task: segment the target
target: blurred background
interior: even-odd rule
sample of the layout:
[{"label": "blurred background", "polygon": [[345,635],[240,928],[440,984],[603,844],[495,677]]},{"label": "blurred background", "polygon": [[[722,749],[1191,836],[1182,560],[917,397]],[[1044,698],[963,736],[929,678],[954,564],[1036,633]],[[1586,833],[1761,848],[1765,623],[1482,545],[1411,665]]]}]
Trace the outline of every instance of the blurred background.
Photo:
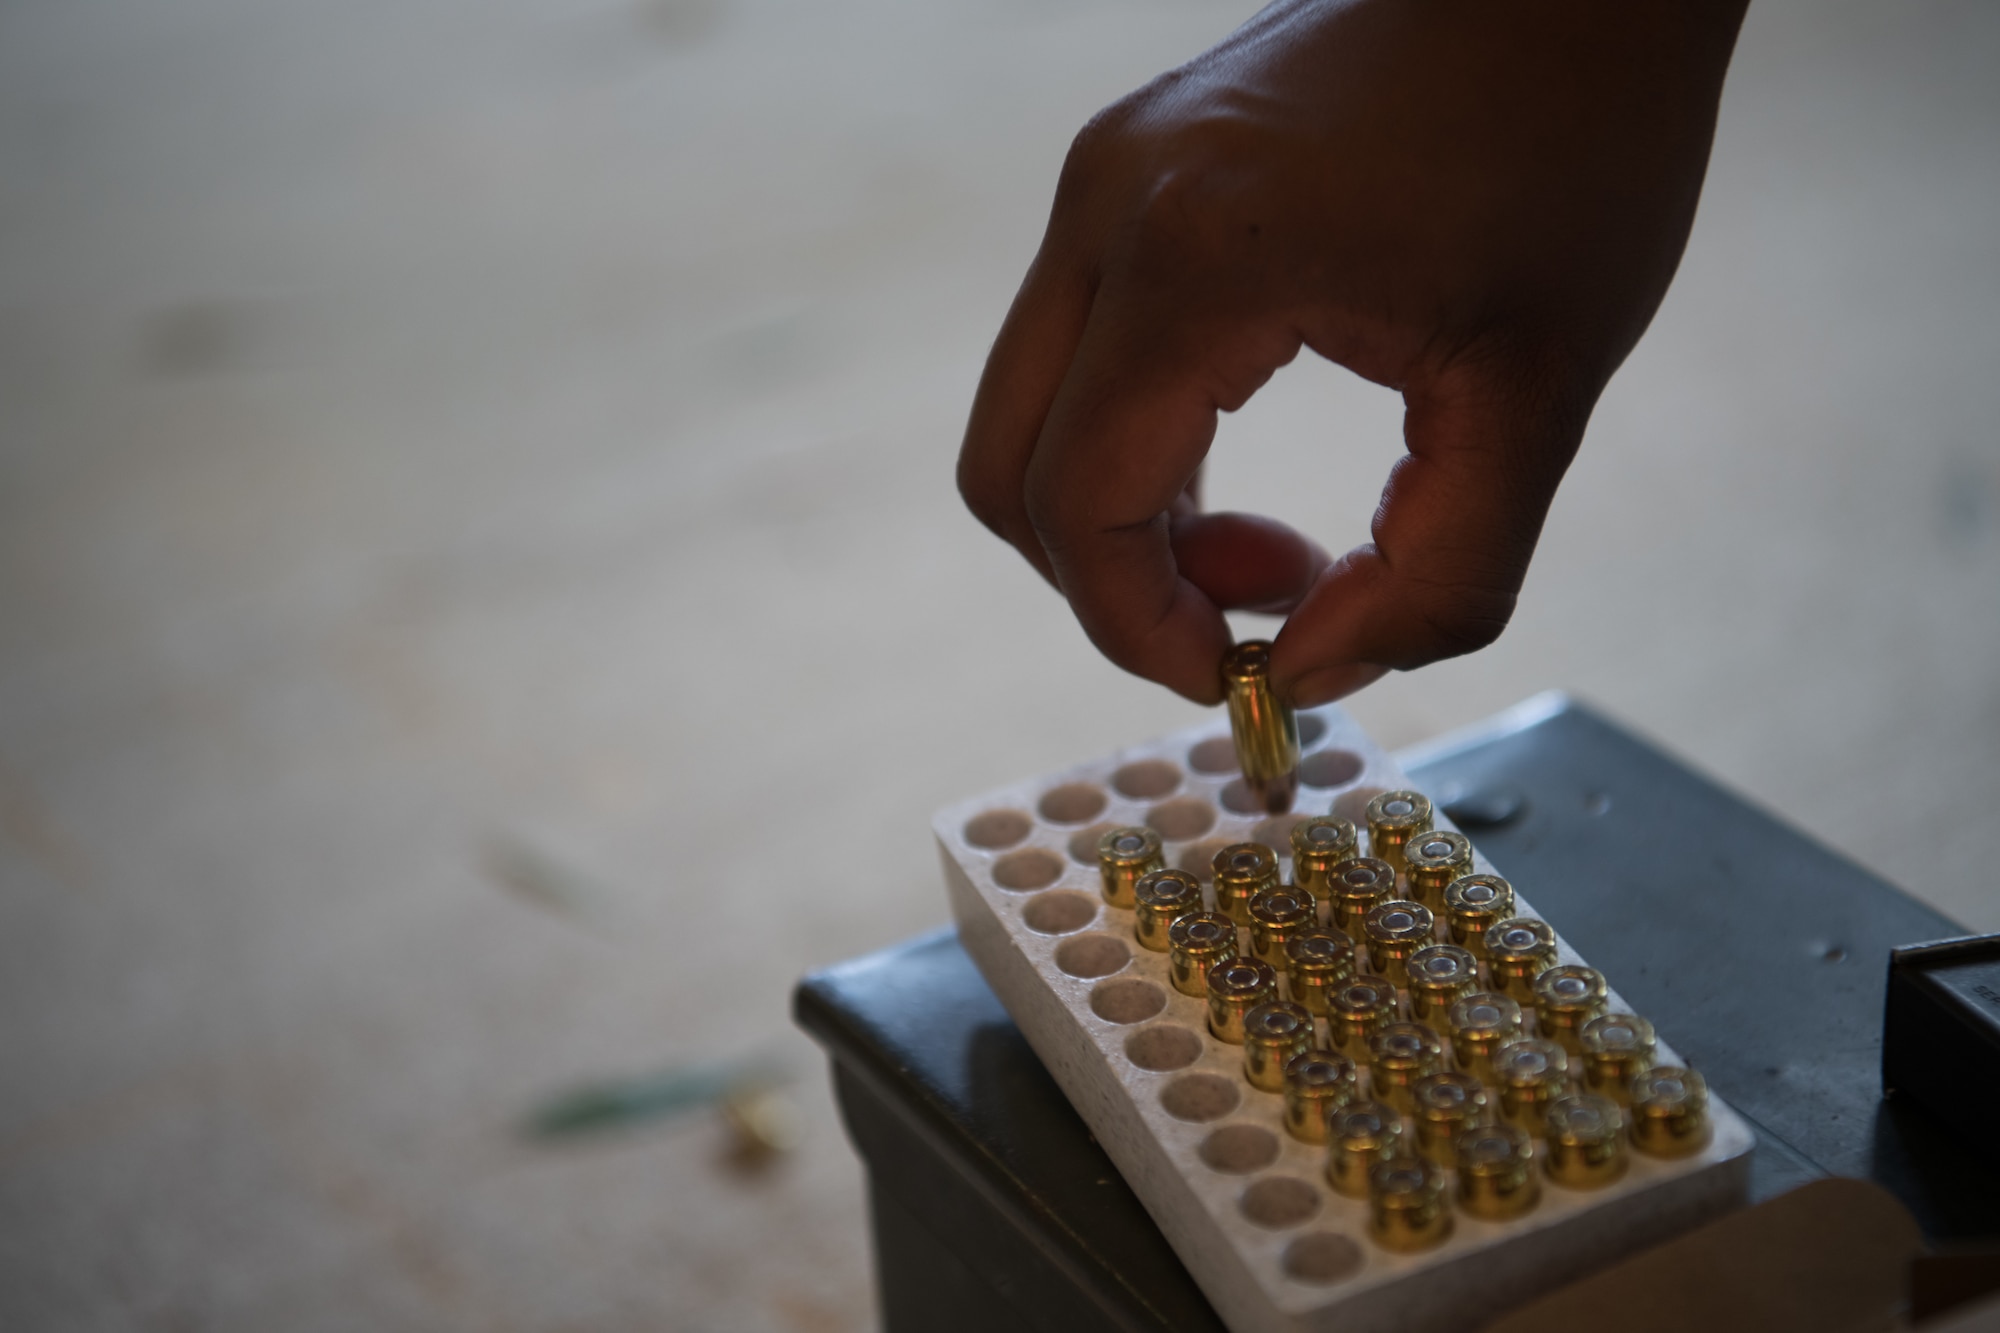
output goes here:
[{"label": "blurred background", "polygon": [[[800,973],[946,921],[927,817],[936,805],[1198,720],[1197,711],[1097,660],[1057,599],[957,506],[951,464],[981,358],[1036,240],[1067,139],[1096,107],[1223,35],[1253,0],[348,0],[12,0],[0,12],[0,1324],[10,1329],[864,1330],[873,1320],[861,1179],[786,995]],[[2000,799],[2000,79],[2000,8],[1974,0],[1756,0],[1732,74],[1707,193],[1682,273],[1652,331],[1612,386],[1556,508],[1514,626],[1492,651],[1372,687],[1351,708],[1390,745],[1422,739],[1551,686],[1572,689],[1974,928],[2000,929],[1988,821]],[[1399,401],[1328,366],[1299,363],[1224,428],[1210,472],[1213,503],[1275,511],[1338,549],[1358,541],[1399,440]]]}]

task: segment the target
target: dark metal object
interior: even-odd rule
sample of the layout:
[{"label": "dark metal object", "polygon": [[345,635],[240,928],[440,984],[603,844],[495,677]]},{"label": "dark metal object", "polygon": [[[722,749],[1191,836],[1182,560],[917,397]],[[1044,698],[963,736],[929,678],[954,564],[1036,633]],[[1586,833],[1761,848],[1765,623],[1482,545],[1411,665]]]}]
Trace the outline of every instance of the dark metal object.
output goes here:
[{"label": "dark metal object", "polygon": [[2000,935],[1956,939],[1898,949],[1892,955],[1888,976],[1882,1066],[1884,1092],[1914,1098],[2000,1164]]}]

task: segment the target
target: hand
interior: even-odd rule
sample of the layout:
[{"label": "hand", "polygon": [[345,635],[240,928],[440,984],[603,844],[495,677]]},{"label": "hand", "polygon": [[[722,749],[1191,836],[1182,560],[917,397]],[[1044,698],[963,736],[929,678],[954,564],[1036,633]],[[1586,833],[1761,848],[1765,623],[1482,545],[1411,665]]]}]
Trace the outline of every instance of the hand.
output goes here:
[{"label": "hand", "polygon": [[[1697,204],[1726,68],[1746,0],[1279,0],[1215,48],[1105,109],[1078,135],[1063,170],[1046,236],[998,335],[976,395],[959,463],[959,486],[971,510],[1057,586],[1094,643],[1115,663],[1201,702],[1217,700],[1228,607],[1289,612],[1272,659],[1278,689],[1303,707],[1347,694],[1383,674],[1485,647],[1506,625],[1549,505],[1604,385],[1647,326],[1677,266]],[[1336,561],[1302,535],[1267,517],[1199,512],[1197,478],[1221,412],[1237,409],[1303,346],[1404,395],[1406,456],[1392,469],[1366,543]]]}]

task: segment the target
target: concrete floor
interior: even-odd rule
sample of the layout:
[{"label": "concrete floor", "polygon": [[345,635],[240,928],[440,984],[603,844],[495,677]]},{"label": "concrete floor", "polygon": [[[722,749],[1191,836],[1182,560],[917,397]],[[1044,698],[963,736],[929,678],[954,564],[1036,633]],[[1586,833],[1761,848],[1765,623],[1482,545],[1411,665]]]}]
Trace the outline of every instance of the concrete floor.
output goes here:
[{"label": "concrete floor", "polygon": [[[6,1329],[864,1329],[872,1320],[860,1178],[785,998],[797,974],[944,919],[925,817],[940,802],[1190,721],[1194,710],[1096,661],[1056,600],[955,505],[950,462],[984,348],[1032,247],[1067,136],[1098,105],[1218,36],[1251,7],[1204,0],[570,0],[305,4],[294,0],[24,0],[0,10],[0,1059],[0,1318]],[[1975,928],[2000,929],[1985,822],[2000,799],[2000,138],[2000,9],[1976,0],[1757,0],[1732,79],[1708,193],[1679,284],[1607,398],[1556,510],[1515,626],[1492,651],[1372,688],[1353,707],[1390,744],[1418,739],[1554,685],[1584,694]],[[1298,366],[1224,429],[1210,484],[1218,504],[1272,508],[1340,546],[1358,539],[1398,440],[1396,401],[1325,366]],[[788,1062],[805,1124],[801,1148],[763,1171],[735,1165],[711,1115],[559,1146],[523,1136],[522,1118],[567,1087],[750,1051]]]}]

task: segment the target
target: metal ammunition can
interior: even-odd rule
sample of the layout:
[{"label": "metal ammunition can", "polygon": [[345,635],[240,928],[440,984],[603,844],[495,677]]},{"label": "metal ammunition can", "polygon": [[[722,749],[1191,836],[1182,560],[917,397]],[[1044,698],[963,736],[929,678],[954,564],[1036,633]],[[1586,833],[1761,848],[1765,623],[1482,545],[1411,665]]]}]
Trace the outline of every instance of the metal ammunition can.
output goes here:
[{"label": "metal ammunition can", "polygon": [[1405,900],[1392,900],[1371,909],[1363,919],[1361,935],[1368,950],[1372,970],[1401,986],[1407,984],[1406,960],[1414,953],[1432,943],[1435,933],[1435,918],[1427,907]]},{"label": "metal ammunition can", "polygon": [[1447,1011],[1447,1024],[1450,1030],[1454,1057],[1458,1067],[1489,1084],[1493,1084],[1492,1056],[1502,1046],[1523,1036],[1525,1031],[1522,1011],[1517,1002],[1507,996],[1491,991],[1472,993],[1454,1002]]},{"label": "metal ammunition can", "polygon": [[1338,1052],[1309,1051],[1292,1058],[1284,1068],[1285,1127],[1293,1137],[1307,1143],[1322,1144],[1328,1142],[1328,1116],[1355,1100],[1357,1084],[1354,1062]]},{"label": "metal ammunition can", "polygon": [[1312,1050],[1315,1036],[1313,1016],[1302,1007],[1290,1002],[1273,1000],[1258,1005],[1244,1014],[1242,1021],[1245,1077],[1255,1087],[1268,1092],[1284,1092],[1286,1072],[1291,1060]]},{"label": "metal ammunition can", "polygon": [[1686,1156],[1698,1152],[1708,1143],[1711,1134],[1705,1079],[1696,1071],[1678,1066],[1656,1066],[1633,1077],[1630,1083],[1631,1138],[1635,1147],[1651,1156],[1669,1158]]},{"label": "metal ammunition can", "polygon": [[1394,984],[1385,978],[1365,973],[1358,975],[1329,993],[1327,1008],[1331,1046],[1360,1063],[1370,1060],[1370,1039],[1386,1024],[1396,1021],[1399,1011],[1399,994]]},{"label": "metal ammunition can", "polygon": [[1528,1006],[1533,1004],[1532,982],[1540,973],[1555,965],[1557,955],[1556,936],[1546,922],[1533,918],[1513,917],[1498,922],[1487,931],[1485,943],[1490,988]]},{"label": "metal ammunition can", "polygon": [[1399,1021],[1384,1024],[1369,1040],[1369,1060],[1371,1080],[1371,1096],[1407,1113],[1413,1111],[1412,1088],[1419,1079],[1444,1069],[1444,1047],[1437,1033],[1426,1025]]},{"label": "metal ammunition can", "polygon": [[1421,1157],[1398,1157],[1376,1164],[1369,1172],[1370,1235],[1383,1248],[1400,1253],[1434,1248],[1449,1237],[1453,1222],[1448,1191],[1449,1174],[1434,1162]]},{"label": "metal ammunition can", "polygon": [[1627,1169],[1624,1116],[1615,1102],[1595,1094],[1585,1093],[1558,1097],[1545,1111],[1545,1170],[1552,1180],[1570,1189],[1598,1189],[1618,1179]]},{"label": "metal ammunition can", "polygon": [[1579,1043],[1584,1069],[1584,1081],[1589,1090],[1625,1105],[1630,1104],[1630,1080],[1652,1067],[1656,1042],[1653,1026],[1644,1018],[1626,1013],[1604,1013],[1588,1021],[1580,1030]]},{"label": "metal ammunition can", "polygon": [[1251,952],[1282,972],[1289,969],[1286,945],[1293,936],[1306,930],[1316,928],[1317,916],[1315,901],[1309,891],[1293,886],[1281,885],[1260,890],[1248,904]]},{"label": "metal ammunition can", "polygon": [[1369,1192],[1368,1175],[1374,1166],[1407,1153],[1407,1131],[1397,1110],[1372,1099],[1353,1101],[1332,1113],[1327,1121],[1326,1138],[1328,1149],[1326,1180],[1335,1191],[1351,1197],[1366,1198]]},{"label": "metal ammunition can", "polygon": [[1223,847],[1212,859],[1215,884],[1216,909],[1242,926],[1250,926],[1249,903],[1261,891],[1279,887],[1280,868],[1276,853],[1264,844],[1245,842]]},{"label": "metal ammunition can", "polygon": [[1412,837],[1403,847],[1410,899],[1422,903],[1436,912],[1443,911],[1443,891],[1450,883],[1473,872],[1472,846],[1463,835],[1453,831],[1431,830]]},{"label": "metal ammunition can", "polygon": [[1531,983],[1539,1035],[1559,1043],[1571,1054],[1581,1054],[1580,1032],[1583,1025],[1606,1011],[1608,989],[1603,975],[1595,969],[1580,965],[1561,965],[1542,971]]},{"label": "metal ammunition can", "polygon": [[1534,1169],[1533,1139],[1526,1131],[1505,1122],[1476,1127],[1462,1134],[1455,1148],[1459,1208],[1469,1215],[1489,1220],[1506,1220],[1530,1211],[1540,1197],[1539,1179]]},{"label": "metal ammunition can", "polygon": [[1176,991],[1199,998],[1206,995],[1206,976],[1210,966],[1237,957],[1238,937],[1235,923],[1219,913],[1196,911],[1177,917],[1169,928],[1169,974]]},{"label": "metal ammunition can", "polygon": [[1476,956],[1485,957],[1485,936],[1492,926],[1515,914],[1514,895],[1511,884],[1501,876],[1481,873],[1464,875],[1447,885],[1442,893],[1443,911],[1453,943],[1472,951]]},{"label": "metal ammunition can", "polygon": [[1451,944],[1434,944],[1418,949],[1405,962],[1411,1016],[1414,1021],[1426,1023],[1448,1037],[1451,1032],[1448,1019],[1449,1007],[1460,999],[1477,991],[1479,984],[1477,959],[1467,950]]},{"label": "metal ammunition can", "polygon": [[1134,885],[1134,935],[1140,946],[1155,952],[1167,952],[1170,947],[1169,931],[1174,920],[1183,915],[1203,911],[1203,896],[1200,882],[1194,875],[1178,869],[1159,869],[1142,876]]},{"label": "metal ammunition can", "polygon": [[1295,713],[1279,700],[1272,686],[1269,672],[1271,643],[1254,639],[1235,645],[1223,657],[1221,674],[1238,764],[1246,787],[1264,810],[1275,814],[1290,810],[1298,787],[1301,748]]},{"label": "metal ammunition can", "polygon": [[1493,1114],[1488,1093],[1478,1079],[1461,1071],[1441,1070],[1420,1078],[1410,1086],[1411,1113],[1416,1129],[1416,1142],[1419,1153],[1448,1168],[1455,1165],[1457,1141],[1465,1131],[1487,1123]]},{"label": "metal ammunition can", "polygon": [[1558,1044],[1539,1038],[1519,1038],[1500,1047],[1492,1056],[1492,1088],[1499,1098],[1499,1113],[1510,1122],[1538,1137],[1545,1133],[1544,1117],[1549,1106],[1568,1091],[1568,1063],[1566,1051]]},{"label": "metal ammunition can", "polygon": [[1102,897],[1110,906],[1131,909],[1135,906],[1134,889],[1137,881],[1147,873],[1165,868],[1162,839],[1157,831],[1145,826],[1114,827],[1104,833],[1097,844]]},{"label": "metal ammunition can", "polygon": [[1304,820],[1292,828],[1290,835],[1294,882],[1318,898],[1326,896],[1328,874],[1341,862],[1355,857],[1358,852],[1358,836],[1354,825],[1344,818],[1328,815]]},{"label": "metal ammunition can", "polygon": [[1355,973],[1356,950],[1345,932],[1325,927],[1313,927],[1295,933],[1287,939],[1284,948],[1291,998],[1316,1015],[1326,1016],[1330,991],[1346,983]]},{"label": "metal ammunition can", "polygon": [[1365,817],[1368,828],[1370,856],[1386,862],[1400,874],[1405,870],[1404,848],[1411,839],[1431,828],[1433,813],[1430,800],[1420,793],[1412,791],[1390,791],[1376,796],[1366,807]]},{"label": "metal ammunition can", "polygon": [[1210,1032],[1219,1040],[1240,1046],[1245,1040],[1243,1021],[1249,1011],[1264,1003],[1278,999],[1277,973],[1267,964],[1255,958],[1237,957],[1213,964],[1205,977]]}]

